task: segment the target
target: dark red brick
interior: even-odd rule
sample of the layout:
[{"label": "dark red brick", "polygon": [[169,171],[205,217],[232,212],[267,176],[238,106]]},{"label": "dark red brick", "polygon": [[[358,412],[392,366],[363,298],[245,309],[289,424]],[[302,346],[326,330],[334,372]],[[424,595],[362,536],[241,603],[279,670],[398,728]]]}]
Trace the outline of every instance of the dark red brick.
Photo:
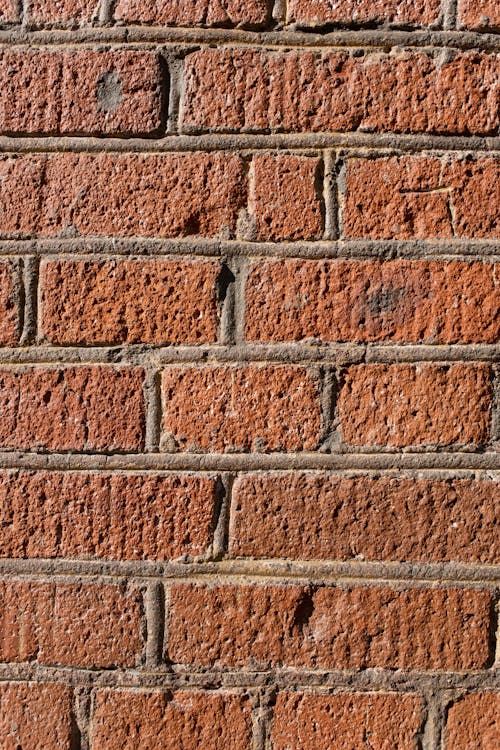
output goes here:
[{"label": "dark red brick", "polygon": [[51,665],[76,666],[88,668],[135,667],[143,649],[142,628],[143,607],[141,592],[120,586],[105,584],[83,584],[41,583],[0,580],[0,660],[8,662],[34,661],[40,664]]},{"label": "dark red brick", "polygon": [[235,231],[238,214],[246,202],[246,180],[243,163],[239,157],[229,153],[197,153],[181,154],[91,154],[79,153],[7,156],[0,158],[0,236],[15,237],[103,236],[158,236],[167,237],[231,235]]},{"label": "dark red brick", "polygon": [[0,370],[0,409],[2,416],[0,424],[0,448],[27,450],[39,448],[56,451],[138,451],[144,447],[145,411],[143,392],[144,371],[139,368],[113,368],[102,366],[60,368],[31,367],[23,368],[4,368]]},{"label": "dark red brick", "polygon": [[496,343],[500,337],[500,302],[496,265],[483,263],[420,261],[355,261],[261,260],[251,265],[246,291],[246,338],[259,341],[294,341],[311,338],[326,341],[382,341],[440,343]]},{"label": "dark red brick", "polygon": [[121,560],[164,560],[185,555],[204,555],[211,542],[216,480],[212,477],[183,475],[107,474],[76,472],[0,472],[0,556],[11,558],[97,558]]}]

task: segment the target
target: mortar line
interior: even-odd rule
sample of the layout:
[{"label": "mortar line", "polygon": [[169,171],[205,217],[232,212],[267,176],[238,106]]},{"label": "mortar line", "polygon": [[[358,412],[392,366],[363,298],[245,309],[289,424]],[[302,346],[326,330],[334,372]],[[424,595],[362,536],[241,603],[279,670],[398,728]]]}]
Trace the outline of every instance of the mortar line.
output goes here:
[{"label": "mortar line", "polygon": [[442,0],[443,4],[443,31],[452,31],[457,32],[458,16],[458,4],[457,0]]},{"label": "mortar line", "polygon": [[164,668],[155,672],[147,671],[115,669],[103,670],[88,670],[76,667],[59,667],[43,666],[33,663],[13,664],[0,664],[0,682],[35,681],[42,683],[62,681],[77,686],[90,688],[93,694],[96,689],[109,687],[135,689],[144,688],[153,690],[182,689],[221,691],[232,690],[237,691],[248,690],[257,691],[269,686],[277,690],[289,690],[296,693],[305,690],[316,695],[327,695],[360,692],[387,691],[402,694],[410,692],[422,692],[428,689],[465,691],[478,690],[493,691],[498,685],[498,675],[492,670],[471,673],[449,672],[441,671],[407,672],[378,669],[352,670],[323,669],[319,670],[296,669],[283,667],[259,671],[231,669],[224,671],[213,669],[190,670],[175,664],[170,670]]},{"label": "mortar line", "polygon": [[[242,578],[256,585],[274,582],[283,584],[300,582],[331,586],[354,585],[376,586],[388,584],[405,589],[412,588],[482,588],[495,589],[500,583],[500,566],[452,562],[436,563],[369,561],[351,560],[343,562],[314,560],[266,559],[240,558],[194,562],[182,562],[72,560],[54,559],[50,560],[17,558],[19,559],[0,559],[0,575],[5,578],[43,581],[54,578],[67,582],[78,582],[84,579],[88,582],[104,582],[115,583],[126,579],[138,586],[157,583],[215,583],[219,580],[241,584]],[[154,603],[161,593],[154,589]]]},{"label": "mortar line", "polygon": [[290,258],[309,260],[325,260],[348,259],[355,260],[386,259],[464,260],[491,263],[500,261],[500,249],[498,240],[471,240],[458,238],[447,240],[385,240],[341,239],[334,241],[302,241],[275,243],[239,240],[208,239],[194,236],[180,239],[150,238],[130,238],[94,237],[39,239],[28,240],[23,238],[16,239],[0,238],[0,255],[30,256],[35,255],[57,259],[60,255],[88,259],[88,254],[98,254],[98,261],[108,257],[115,259],[132,256],[136,258],[183,255],[195,258]]},{"label": "mortar line", "polygon": [[113,44],[138,47],[156,45],[170,46],[181,45],[233,45],[277,49],[295,46],[308,49],[339,48],[386,48],[396,46],[402,46],[414,48],[447,47],[464,50],[473,49],[492,51],[499,50],[500,40],[496,34],[467,31],[425,29],[408,31],[382,28],[374,29],[359,28],[322,32],[290,29],[253,31],[241,29],[141,26],[84,27],[74,29],[38,29],[33,27],[17,25],[0,31],[0,45],[22,45],[54,47],[67,44],[82,46],[96,44]]},{"label": "mortar line", "polygon": [[145,654],[145,666],[149,669],[157,669],[162,663],[163,642],[165,626],[164,595],[163,587],[161,583],[156,581],[148,585],[144,597],[147,632]]},{"label": "mortar line", "polygon": [[[20,134],[16,136],[10,135],[0,135],[0,151],[4,153],[68,153],[73,152],[102,153],[106,152],[123,153],[151,153],[217,151],[237,151],[250,154],[262,150],[298,150],[320,152],[325,149],[368,149],[377,156],[396,154],[402,155],[426,151],[436,155],[467,152],[487,157],[497,156],[500,149],[500,138],[496,136],[460,136],[424,134],[368,133],[361,131],[321,133],[258,133],[202,132],[167,134],[161,137],[141,138],[112,136],[105,138],[82,135],[44,136]],[[360,150],[360,155],[367,155]]]},{"label": "mortar line", "polygon": [[325,221],[324,240],[331,241],[339,240],[339,211],[338,192],[336,172],[336,161],[335,154],[330,150],[325,150],[323,157],[324,169],[324,193]]},{"label": "mortar line", "polygon": [[169,453],[145,454],[37,453],[26,451],[0,451],[0,468],[5,469],[39,469],[67,471],[80,470],[133,471],[200,472],[281,471],[299,470],[310,471],[344,471],[375,472],[384,471],[398,473],[404,469],[421,472],[430,471],[472,472],[479,471],[500,471],[500,453],[495,451],[476,453],[405,451],[390,453],[378,451],[368,452],[357,452],[280,454],[276,453],[222,454]]},{"label": "mortar line", "polygon": [[[148,450],[153,451],[158,442],[158,427],[155,421],[159,407],[157,403],[159,390],[158,373],[162,368],[195,365],[208,368],[224,365],[237,367],[252,366],[258,367],[283,366],[295,367],[306,365],[321,367],[349,366],[363,364],[423,364],[443,366],[466,362],[471,366],[487,363],[497,363],[500,359],[500,347],[495,344],[389,344],[343,343],[305,344],[300,342],[280,343],[262,343],[249,341],[233,344],[182,345],[147,347],[141,345],[105,346],[75,346],[43,345],[28,347],[6,347],[0,349],[0,365],[6,369],[37,367],[53,368],[99,366],[119,368],[140,366],[146,369],[145,394],[148,411]],[[240,316],[237,334],[241,337],[242,320]]]}]

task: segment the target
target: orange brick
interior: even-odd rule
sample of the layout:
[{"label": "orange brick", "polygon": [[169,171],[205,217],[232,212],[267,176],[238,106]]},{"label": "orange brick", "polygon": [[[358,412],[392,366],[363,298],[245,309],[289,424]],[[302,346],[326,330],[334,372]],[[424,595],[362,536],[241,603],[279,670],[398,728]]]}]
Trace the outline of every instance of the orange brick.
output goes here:
[{"label": "orange brick", "polygon": [[93,748],[104,750],[155,750],[160,747],[164,750],[198,750],[202,748],[209,750],[250,750],[252,745],[251,712],[250,702],[247,696],[239,694],[195,691],[161,692],[97,690],[93,722]]},{"label": "orange brick", "polygon": [[296,341],[306,339],[346,342],[353,341],[367,342],[384,341],[427,343],[496,343],[500,337],[500,300],[496,266],[482,263],[421,261],[355,261],[261,260],[252,264],[246,286],[246,336],[249,340],[266,341]]},{"label": "orange brick", "polygon": [[348,368],[338,397],[338,411],[342,433],[346,442],[355,445],[403,447],[412,446],[484,445],[489,440],[492,389],[490,368],[486,365],[473,365],[457,364],[446,366],[424,364],[420,365],[361,365]]},{"label": "orange brick", "polygon": [[164,371],[162,380],[163,400],[163,424],[167,447],[195,451],[261,450],[272,451],[285,451],[311,450],[318,445],[321,425],[320,405],[316,384],[306,368],[299,366],[278,365],[274,366],[218,367],[172,367]]},{"label": "orange brick", "polygon": [[401,750],[414,750],[424,717],[423,700],[418,695],[388,693],[378,693],[319,695],[295,693],[280,693],[277,698],[272,729],[273,750],[330,750],[333,746],[338,750],[350,750],[366,747],[372,750],[387,750],[392,747]]},{"label": "orange brick", "polygon": [[376,667],[388,669],[447,670],[482,669],[490,662],[489,644],[491,597],[488,591],[456,589],[417,589],[397,590],[386,587],[319,588],[315,590],[301,586],[227,585],[206,586],[176,584],[171,589],[168,644],[168,654],[171,661],[202,666],[262,668],[284,666],[326,669],[362,669]]},{"label": "orange brick", "polygon": [[140,368],[113,368],[101,366],[54,368],[37,367],[0,369],[0,406],[2,417],[0,424],[0,448],[27,450],[39,448],[57,451],[121,451],[135,451],[143,449],[145,429],[145,407],[142,389],[145,372]]},{"label": "orange brick", "polygon": [[363,476],[351,478],[340,475],[289,472],[282,474],[247,474],[238,478],[233,487],[232,517],[229,540],[231,555],[264,558],[321,559],[346,560],[356,559],[430,562],[453,561],[496,564],[500,556],[496,519],[500,513],[500,483],[467,479],[439,480]]},{"label": "orange brick", "polygon": [[214,342],[217,337],[218,314],[216,284],[221,268],[219,263],[207,261],[147,260],[133,260],[115,261],[84,260],[80,261],[51,261],[41,265],[42,305],[41,317],[43,334],[51,342],[62,344],[115,344],[119,343],[190,344]]}]

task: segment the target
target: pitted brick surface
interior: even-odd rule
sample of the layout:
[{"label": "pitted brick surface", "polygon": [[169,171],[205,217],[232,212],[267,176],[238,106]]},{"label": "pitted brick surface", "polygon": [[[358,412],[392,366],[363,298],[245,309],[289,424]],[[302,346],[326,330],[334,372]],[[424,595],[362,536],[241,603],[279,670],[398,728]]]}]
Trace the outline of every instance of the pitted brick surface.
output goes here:
[{"label": "pitted brick surface", "polygon": [[232,524],[229,538],[230,550],[234,556],[304,559],[422,561],[455,561],[495,564],[500,554],[495,520],[500,512],[500,484],[496,482],[467,480],[433,480],[363,476],[354,478],[310,473],[288,473],[284,474],[250,474],[237,478],[233,490]]},{"label": "pitted brick surface", "polygon": [[197,750],[202,747],[211,750],[222,748],[229,750],[251,750],[251,707],[249,699],[242,694],[181,691],[170,693],[135,691],[125,691],[97,690],[93,728],[94,747],[104,750],[154,750],[160,746],[165,750]]},{"label": "pitted brick surface", "polygon": [[62,344],[150,343],[154,344],[185,343],[193,344],[216,341],[218,318],[216,282],[221,269],[220,264],[209,261],[124,260],[112,262],[98,261],[70,261],[48,262],[42,265],[42,308],[41,313],[43,333],[49,341]]},{"label": "pitted brick surface", "polygon": [[0,530],[0,556],[12,558],[65,558],[124,560],[162,560],[189,555],[203,555],[210,545],[216,485],[215,478],[202,476],[159,476],[40,471],[36,472],[0,472],[0,510],[3,521]]}]

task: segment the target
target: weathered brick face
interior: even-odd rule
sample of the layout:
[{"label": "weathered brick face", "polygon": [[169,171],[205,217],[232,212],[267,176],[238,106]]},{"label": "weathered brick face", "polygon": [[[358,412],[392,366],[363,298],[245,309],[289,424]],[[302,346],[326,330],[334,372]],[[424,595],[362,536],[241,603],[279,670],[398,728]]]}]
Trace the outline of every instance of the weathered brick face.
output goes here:
[{"label": "weathered brick face", "polygon": [[395,26],[406,26],[411,25],[420,26],[433,25],[439,21],[442,8],[441,3],[437,0],[344,0],[340,2],[331,2],[331,0],[291,0],[288,4],[288,20],[305,27],[313,27],[331,24],[356,24],[389,23]]},{"label": "weathered brick face", "polygon": [[498,750],[500,551],[500,252],[500,5],[494,0],[0,0],[0,750]]}]

